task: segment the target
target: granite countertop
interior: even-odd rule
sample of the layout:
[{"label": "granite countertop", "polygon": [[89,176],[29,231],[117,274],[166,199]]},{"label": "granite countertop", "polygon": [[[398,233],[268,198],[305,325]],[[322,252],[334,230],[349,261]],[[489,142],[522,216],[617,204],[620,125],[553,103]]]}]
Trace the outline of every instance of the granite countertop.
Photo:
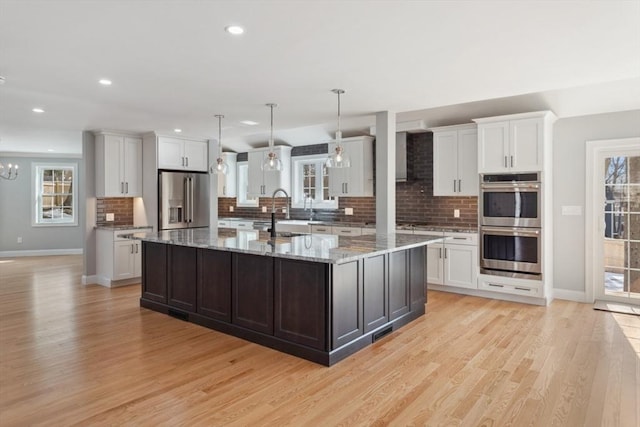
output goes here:
[{"label": "granite countertop", "polygon": [[93,228],[97,229],[106,230],[116,231],[121,230],[132,230],[137,229],[154,228],[151,226],[145,226],[123,225],[97,225]]},{"label": "granite countertop", "polygon": [[443,236],[395,234],[355,236],[351,237],[321,234],[310,234],[292,237],[276,237],[275,245],[269,242],[269,233],[249,230],[219,230],[216,234],[207,228],[162,231],[157,233],[134,233],[131,238],[144,241],[200,248],[205,248],[259,255],[287,258],[326,263],[339,264],[371,256],[423,246],[432,243],[440,242],[444,240]]}]

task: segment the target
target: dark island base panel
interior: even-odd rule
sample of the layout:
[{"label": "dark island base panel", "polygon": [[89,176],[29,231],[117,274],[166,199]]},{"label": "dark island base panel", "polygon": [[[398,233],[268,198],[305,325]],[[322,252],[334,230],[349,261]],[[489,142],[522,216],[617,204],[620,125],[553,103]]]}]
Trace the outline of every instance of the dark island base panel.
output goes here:
[{"label": "dark island base panel", "polygon": [[178,319],[193,323],[267,347],[326,366],[331,366],[388,335],[425,314],[424,303],[421,310],[416,310],[408,313],[387,324],[356,339],[345,345],[330,352],[321,351],[280,339],[271,335],[267,335],[231,324],[223,322],[193,313],[182,311],[170,306],[143,298],[139,301],[141,307],[172,316]]}]

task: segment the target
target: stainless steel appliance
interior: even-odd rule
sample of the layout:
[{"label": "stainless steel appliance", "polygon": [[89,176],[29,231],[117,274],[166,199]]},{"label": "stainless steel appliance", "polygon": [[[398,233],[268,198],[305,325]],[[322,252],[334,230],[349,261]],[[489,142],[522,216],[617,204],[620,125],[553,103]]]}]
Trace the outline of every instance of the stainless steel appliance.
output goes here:
[{"label": "stainless steel appliance", "polygon": [[542,190],[539,173],[525,173],[523,174],[485,174],[481,176],[479,208],[480,236],[480,261],[481,273],[519,278],[542,280]]},{"label": "stainless steel appliance", "polygon": [[166,171],[159,171],[159,184],[158,188],[159,196],[158,221],[160,230],[184,228],[209,227],[209,176],[205,173],[189,173]]},{"label": "stainless steel appliance", "polygon": [[486,174],[481,176],[479,208],[480,222],[481,226],[530,227],[541,227],[541,188],[540,177],[538,173],[527,173],[525,174]]},{"label": "stainless steel appliance", "polygon": [[482,226],[480,230],[480,259],[481,273],[519,278],[524,278],[540,280],[542,273],[541,228],[497,227]]}]

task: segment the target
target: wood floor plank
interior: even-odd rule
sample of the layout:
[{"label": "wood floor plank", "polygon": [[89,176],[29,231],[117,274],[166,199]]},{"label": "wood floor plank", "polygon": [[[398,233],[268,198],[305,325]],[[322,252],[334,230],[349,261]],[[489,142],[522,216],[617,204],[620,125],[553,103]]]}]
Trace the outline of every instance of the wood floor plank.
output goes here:
[{"label": "wood floor plank", "polygon": [[48,425],[202,425],[207,426],[288,425],[401,426],[408,425],[519,426],[638,426],[640,422],[640,317],[592,310],[591,305],[556,300],[547,308],[433,291],[429,291],[426,315],[332,367],[328,368],[139,307],[140,285],[111,288],[81,284],[82,256],[58,256],[0,260],[0,426]]}]

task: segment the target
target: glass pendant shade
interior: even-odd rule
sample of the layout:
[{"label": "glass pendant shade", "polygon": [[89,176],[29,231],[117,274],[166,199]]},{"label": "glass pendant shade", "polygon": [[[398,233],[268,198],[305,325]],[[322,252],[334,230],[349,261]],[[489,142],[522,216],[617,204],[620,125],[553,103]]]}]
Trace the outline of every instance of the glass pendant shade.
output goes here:
[{"label": "glass pendant shade", "polygon": [[214,174],[221,175],[225,175],[229,172],[229,167],[227,163],[224,159],[222,154],[221,133],[221,119],[225,116],[221,115],[215,115],[218,119],[219,124],[218,149],[218,156],[215,163],[211,164],[209,167],[209,173]]},{"label": "glass pendant shade", "polygon": [[340,117],[340,95],[344,93],[345,91],[341,89],[333,89],[332,92],[338,95],[338,110],[337,108],[338,115],[336,137],[335,136],[336,146],[333,153],[330,153],[324,165],[328,168],[349,168],[351,165],[350,156],[346,153],[342,143],[342,133],[340,127]]},{"label": "glass pendant shade", "polygon": [[270,107],[271,113],[271,126],[269,144],[269,151],[263,160],[262,166],[262,170],[267,172],[278,171],[282,171],[282,163],[274,150],[273,125],[273,108],[278,106],[276,105],[278,104],[270,103],[265,105]]}]

